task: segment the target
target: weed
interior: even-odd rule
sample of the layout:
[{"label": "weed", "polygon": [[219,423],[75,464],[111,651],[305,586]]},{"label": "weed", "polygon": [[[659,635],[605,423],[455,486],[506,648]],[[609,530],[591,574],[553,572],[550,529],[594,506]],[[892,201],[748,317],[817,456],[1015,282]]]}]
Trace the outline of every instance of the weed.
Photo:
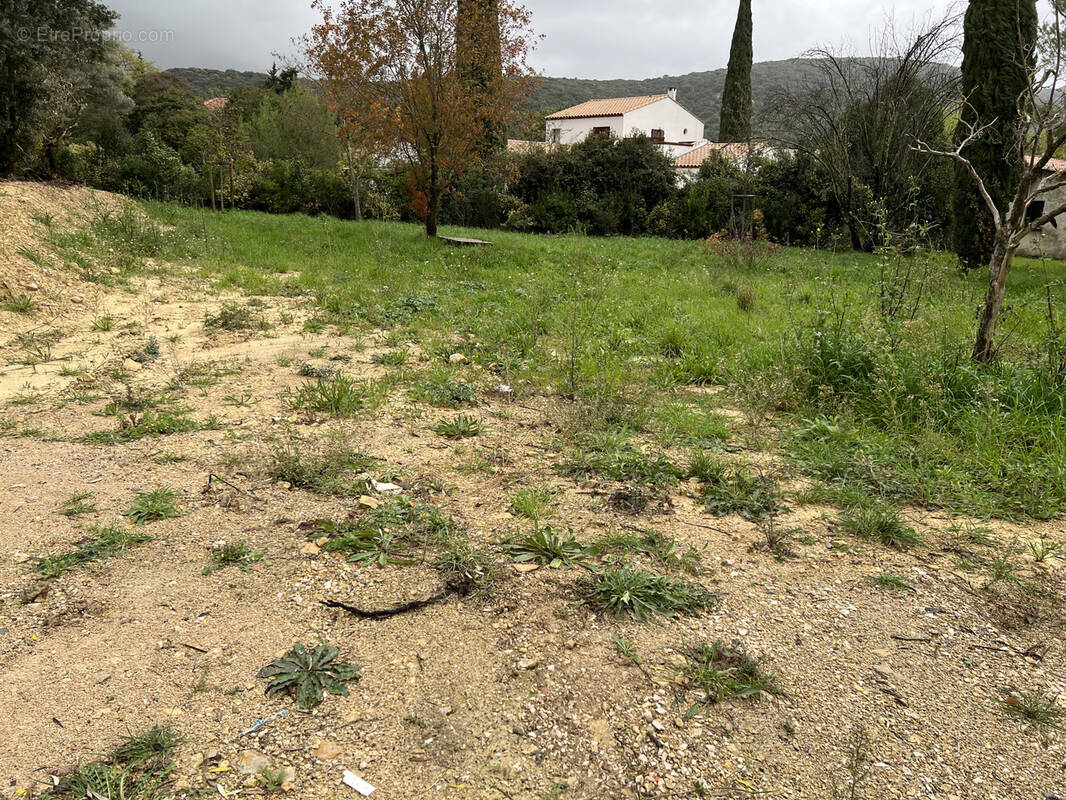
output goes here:
[{"label": "weed", "polygon": [[706,511],[717,516],[736,513],[750,520],[758,520],[787,511],[782,502],[779,487],[772,478],[745,467],[727,468],[708,477],[701,488],[700,499]]},{"label": "weed", "polygon": [[482,424],[479,419],[466,415],[461,415],[453,419],[443,420],[432,426],[431,430],[448,439],[458,439],[478,436],[482,431]]},{"label": "weed", "polygon": [[452,591],[464,596],[476,592],[487,593],[498,574],[497,565],[488,551],[474,546],[466,537],[456,537],[452,540],[447,542],[433,562],[433,567],[440,572],[445,583]]},{"label": "weed", "polygon": [[102,315],[94,319],[91,325],[91,330],[99,332],[107,332],[113,330],[114,326],[114,320],[112,316],[108,315]]},{"label": "weed", "polygon": [[232,566],[237,566],[244,572],[252,572],[251,565],[262,561],[264,550],[253,548],[243,542],[225,544],[214,552],[212,564],[205,567],[203,571],[203,575],[209,575],[216,571]]},{"label": "weed", "polygon": [[1027,549],[1037,563],[1043,563],[1052,560],[1062,558],[1062,546],[1057,542],[1049,540],[1045,538],[1028,542]]},{"label": "weed", "polygon": [[265,794],[271,794],[279,790],[285,784],[287,775],[285,769],[272,769],[265,764],[256,775],[260,786]]},{"label": "weed", "polygon": [[618,445],[607,439],[598,441],[589,439],[584,446],[570,453],[556,469],[562,475],[586,480],[593,477],[606,478],[621,482],[629,482],[658,487],[675,485],[684,475],[684,471],[663,454],[649,455],[640,449],[626,444]]},{"label": "weed", "polygon": [[268,477],[276,482],[286,482],[295,488],[306,489],[317,493],[344,496],[356,496],[366,491],[366,480],[355,477],[381,463],[379,459],[339,445],[321,446],[307,450],[295,439],[291,438],[273,450],[267,472]]},{"label": "weed", "polygon": [[176,505],[179,495],[171,488],[164,486],[148,492],[143,492],[137,495],[128,512],[128,516],[133,523],[138,525],[179,516],[179,511]]},{"label": "weed", "polygon": [[258,677],[270,679],[266,690],[267,694],[282,693],[293,694],[300,708],[311,709],[320,704],[326,691],[337,696],[348,696],[347,683],[356,682],[361,678],[360,667],[356,664],[336,661],[340,650],[331,646],[321,646],[308,650],[302,644],[296,643],[291,650],[259,671]]},{"label": "weed", "polygon": [[600,556],[617,555],[623,558],[630,555],[644,556],[652,559],[660,566],[670,571],[680,571],[693,575],[699,574],[701,567],[701,559],[699,553],[693,548],[683,550],[680,544],[675,540],[654,529],[644,530],[639,529],[633,532],[614,531],[592,542],[588,548],[589,552]]},{"label": "weed", "polygon": [[28,390],[11,396],[8,400],[8,404],[12,406],[35,405],[42,399],[43,395],[39,392],[32,390]]},{"label": "weed", "polygon": [[438,407],[445,408],[457,408],[476,405],[478,401],[478,392],[475,386],[459,379],[454,379],[446,372],[436,372],[429,375],[417,384],[410,392],[411,399]]},{"label": "weed", "polygon": [[180,433],[216,429],[220,427],[218,420],[212,416],[204,423],[188,418],[184,409],[170,410],[149,411],[139,417],[135,414],[122,418],[118,429],[93,432],[82,437],[81,441],[91,443],[110,445],[126,443],[148,437],[156,437]]},{"label": "weed", "polygon": [[755,292],[749,287],[742,287],[736,291],[736,305],[739,310],[746,313],[750,312],[755,308],[756,302]]},{"label": "weed", "polygon": [[256,319],[250,307],[230,303],[226,303],[215,314],[207,313],[204,319],[204,327],[208,329],[235,331],[268,327],[264,318]]},{"label": "weed", "polygon": [[583,583],[581,588],[582,602],[601,613],[609,613],[618,618],[627,614],[639,622],[645,622],[656,616],[697,615],[702,611],[712,608],[718,602],[715,596],[700,585],[677,579],[662,576],[640,569],[636,569],[623,565],[603,572]]},{"label": "weed", "polygon": [[538,522],[550,516],[555,504],[555,494],[553,488],[547,485],[519,489],[511,496],[511,508],[516,515]]},{"label": "weed", "polygon": [[771,513],[763,519],[757,520],[756,525],[764,537],[763,541],[754,543],[750,549],[754,551],[760,551],[769,552],[779,559],[796,557],[796,553],[789,546],[790,542],[802,532],[802,528],[796,527],[786,527],[778,524],[776,513]]},{"label": "weed", "polygon": [[93,562],[123,553],[131,546],[153,540],[150,536],[116,528],[95,526],[90,529],[93,535],[77,543],[76,549],[44,557],[38,559],[34,569],[46,579],[55,579],[71,568]]},{"label": "weed", "polygon": [[129,356],[130,359],[138,363],[144,364],[156,360],[160,354],[160,349],[158,340],[152,335],[144,345],[144,346],[133,351]]},{"label": "weed", "polygon": [[871,775],[871,756],[872,742],[866,729],[861,725],[854,725],[849,734],[844,767],[845,777],[843,785],[838,782],[835,776],[831,779],[833,800],[861,800],[864,796],[863,786]]},{"label": "weed", "polygon": [[30,314],[37,308],[38,304],[35,299],[27,295],[12,295],[0,304],[0,308],[10,312],[24,314]]},{"label": "weed", "polygon": [[387,390],[388,384],[380,381],[361,381],[342,375],[335,375],[329,379],[320,378],[315,383],[302,387],[288,399],[292,409],[327,413],[336,417],[346,418],[354,416],[381,403]]},{"label": "weed", "polygon": [[250,390],[243,390],[240,394],[232,393],[225,396],[221,399],[226,403],[235,407],[249,407],[259,401],[253,401],[254,393]]},{"label": "weed", "polygon": [[73,517],[89,513],[95,513],[97,509],[94,503],[88,502],[89,498],[93,497],[93,492],[76,492],[60,506],[58,513],[64,516]]},{"label": "weed", "polygon": [[916,592],[915,587],[900,576],[883,572],[881,572],[877,575],[870,577],[871,583],[882,588],[898,591]]},{"label": "weed", "polygon": [[396,349],[372,356],[371,361],[384,366],[402,366],[408,362],[410,354],[407,349]]},{"label": "weed", "polygon": [[159,800],[169,795],[167,784],[175,767],[173,756],[175,750],[183,739],[169,727],[155,727],[142,734],[129,737],[106,758],[84,764],[62,780],[47,796],[61,800],[81,800],[88,797],[107,800]]},{"label": "weed", "polygon": [[327,365],[318,366],[310,362],[302,362],[297,369],[297,375],[301,377],[324,379],[334,377],[337,368]]},{"label": "weed", "polygon": [[893,506],[877,503],[869,503],[845,510],[837,520],[837,524],[845,531],[861,538],[874,540],[893,548],[901,550],[922,544],[922,538],[914,529],[905,525],[898,509]]},{"label": "weed", "polygon": [[401,498],[340,523],[329,520],[316,520],[300,526],[314,539],[325,534],[329,539],[323,546],[324,550],[347,553],[350,561],[383,567],[391,563],[410,564],[419,560],[430,543],[447,545],[455,541],[455,522],[446,518],[433,506],[415,504]]},{"label": "weed", "polygon": [[783,693],[775,675],[764,670],[762,660],[750,657],[741,647],[731,646],[716,640],[711,643],[701,643],[686,654],[686,662],[681,672],[686,690],[696,690],[701,696],[685,713],[686,718],[692,717],[711,705],[728,700],[750,698],[756,699]]},{"label": "weed", "polygon": [[1042,690],[1036,690],[1025,692],[1013,687],[1009,687],[1005,698],[1000,701],[1000,707],[1003,712],[1039,730],[1063,730],[1063,711],[1058,705],[1056,697]]},{"label": "weed", "polygon": [[574,538],[572,530],[562,534],[548,526],[541,528],[538,524],[533,532],[515,537],[501,544],[503,551],[517,563],[534,562],[554,568],[567,568],[575,566],[581,566],[587,555],[586,549]]},{"label": "weed", "polygon": [[616,651],[621,658],[626,662],[634,666],[639,666],[644,662],[636,648],[635,642],[630,638],[619,635],[613,638],[613,643]]},{"label": "weed", "polygon": [[180,463],[190,460],[187,456],[171,453],[164,453],[152,459],[155,463],[163,465],[168,464]]}]

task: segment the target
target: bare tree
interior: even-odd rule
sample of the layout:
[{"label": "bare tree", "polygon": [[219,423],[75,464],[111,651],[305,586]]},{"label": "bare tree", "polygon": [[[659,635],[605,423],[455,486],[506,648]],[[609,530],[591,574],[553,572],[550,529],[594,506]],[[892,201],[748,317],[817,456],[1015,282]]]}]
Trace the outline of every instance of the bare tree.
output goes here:
[{"label": "bare tree", "polygon": [[776,141],[784,147],[809,155],[823,170],[855,249],[870,250],[876,245],[874,208],[881,204],[891,221],[900,222],[912,201],[911,184],[936,167],[934,161],[911,149],[916,138],[933,141],[944,135],[946,118],[954,99],[958,71],[945,66],[955,60],[958,38],[957,15],[923,25],[902,35],[896,31],[890,20],[872,46],[873,57],[856,57],[824,47],[803,54],[815,73],[808,89],[800,91],[784,90],[775,99],[769,121]]},{"label": "bare tree", "polygon": [[1048,168],[1056,153],[1066,145],[1066,74],[1062,33],[1066,10],[1056,3],[1050,20],[1042,31],[1041,62],[1028,68],[1029,82],[1018,100],[1019,116],[1013,131],[1015,141],[1002,153],[1005,159],[1019,159],[1022,164],[1020,180],[1006,207],[996,203],[986,185],[986,179],[965,155],[968,146],[985,135],[993,123],[971,127],[953,149],[939,148],[920,138],[913,147],[918,152],[953,159],[967,170],[991,215],[994,227],[994,243],[989,265],[989,283],[979,321],[972,356],[978,362],[989,363],[996,355],[995,335],[1003,304],[1007,282],[1017,249],[1026,237],[1066,211],[1066,199],[1058,191],[1066,186],[1066,173]]}]

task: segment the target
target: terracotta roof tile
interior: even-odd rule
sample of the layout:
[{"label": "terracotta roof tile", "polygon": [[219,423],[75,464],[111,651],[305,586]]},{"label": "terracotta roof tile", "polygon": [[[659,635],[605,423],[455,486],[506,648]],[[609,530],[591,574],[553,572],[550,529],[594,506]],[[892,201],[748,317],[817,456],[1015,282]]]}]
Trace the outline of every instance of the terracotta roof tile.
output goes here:
[{"label": "terracotta roof tile", "polygon": [[203,105],[210,111],[218,111],[223,109],[228,105],[229,101],[227,97],[216,97],[204,101]]},{"label": "terracotta roof tile", "polygon": [[593,100],[590,100],[572,107],[547,115],[546,120],[609,116],[618,116],[667,98],[669,95],[664,93],[656,95]]},{"label": "terracotta roof tile", "polygon": [[712,152],[718,152],[726,159],[730,161],[740,161],[746,158],[753,152],[761,151],[765,146],[761,144],[710,142],[702,146],[678,156],[673,162],[673,166],[677,168],[699,168]]}]

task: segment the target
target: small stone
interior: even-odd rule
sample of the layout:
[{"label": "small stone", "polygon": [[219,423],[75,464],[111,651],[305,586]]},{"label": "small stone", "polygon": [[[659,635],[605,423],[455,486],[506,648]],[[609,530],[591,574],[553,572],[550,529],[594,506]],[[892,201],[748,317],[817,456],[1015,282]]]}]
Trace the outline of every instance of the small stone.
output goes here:
[{"label": "small stone", "polygon": [[112,676],[111,673],[105,671],[97,673],[94,678],[95,683],[102,684],[110,680]]},{"label": "small stone", "polygon": [[534,658],[522,658],[517,663],[517,669],[523,671],[534,670],[539,664],[539,660]]},{"label": "small stone", "polygon": [[270,762],[268,757],[263,753],[253,750],[245,750],[240,753],[234,765],[237,771],[245,775],[256,775],[265,767],[269,767]]},{"label": "small stone", "polygon": [[518,573],[523,574],[538,570],[540,565],[535,563],[526,562],[524,563],[517,563],[512,565],[513,569]]},{"label": "small stone", "polygon": [[360,497],[357,504],[359,508],[368,509],[377,509],[380,505],[379,501],[372,497],[364,495]]},{"label": "small stone", "polygon": [[454,353],[449,356],[449,363],[454,364],[462,364],[467,362],[467,358],[464,354],[460,353]]},{"label": "small stone", "polygon": [[666,726],[660,721],[656,719],[657,720],[652,720],[652,726],[655,730],[659,732],[663,732],[666,730]]},{"label": "small stone", "polygon": [[873,670],[877,675],[886,680],[893,680],[898,677],[895,671],[887,664],[882,663],[873,666]]},{"label": "small stone", "polygon": [[306,542],[299,550],[300,554],[310,556],[314,556],[319,554],[321,549],[315,542]]},{"label": "small stone", "polygon": [[333,760],[341,756],[344,752],[342,747],[333,742],[321,742],[314,750],[314,757],[320,761],[328,761]]},{"label": "small stone", "polygon": [[142,364],[137,362],[132,359],[126,358],[123,363],[123,369],[130,372],[136,372],[142,370]]}]

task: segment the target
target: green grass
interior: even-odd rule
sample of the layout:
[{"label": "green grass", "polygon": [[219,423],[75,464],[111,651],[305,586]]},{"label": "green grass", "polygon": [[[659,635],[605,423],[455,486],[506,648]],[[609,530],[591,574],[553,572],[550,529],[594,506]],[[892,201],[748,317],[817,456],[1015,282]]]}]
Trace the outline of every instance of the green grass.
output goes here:
[{"label": "green grass", "polygon": [[548,526],[542,527],[538,525],[533,532],[517,535],[501,544],[503,552],[519,563],[530,562],[554,568],[566,568],[582,565],[587,556],[586,548],[574,538],[572,530],[562,533]]},{"label": "green grass", "polygon": [[191,419],[183,409],[161,409],[146,411],[142,416],[133,415],[120,420],[120,427],[115,430],[106,430],[93,432],[82,437],[82,441],[90,443],[109,445],[123,444],[145,438],[153,438],[175,434],[217,429],[222,426],[214,416],[203,422]]},{"label": "green grass", "polygon": [[225,544],[213,553],[212,563],[204,568],[203,575],[209,575],[216,571],[232,566],[237,566],[241,571],[251,572],[252,565],[262,561],[264,551],[250,546],[243,542],[234,542]]},{"label": "green grass", "polygon": [[887,504],[866,504],[847,509],[839,516],[837,523],[842,530],[858,537],[877,541],[887,546],[902,550],[922,544],[922,538],[914,529],[906,525],[898,509]]},{"label": "green grass", "polygon": [[60,780],[58,786],[43,795],[61,800],[81,800],[88,797],[106,800],[159,800],[172,794],[169,783],[175,768],[174,752],[183,740],[181,736],[168,727],[155,727],[143,733],[129,736],[109,755],[101,759],[83,764]]},{"label": "green grass", "polygon": [[151,541],[152,537],[140,533],[111,527],[97,527],[90,528],[91,536],[77,543],[76,547],[71,550],[39,558],[35,567],[36,571],[44,578],[49,579],[57,578],[69,569],[123,553],[133,545]]},{"label": "green grass", "polygon": [[309,490],[321,494],[330,494],[344,497],[357,496],[364,493],[367,487],[365,478],[360,479],[355,477],[379,465],[381,460],[340,444],[306,445],[292,437],[275,447],[270,456],[267,468],[267,476],[275,482],[286,482],[296,488]]},{"label": "green grass", "polygon": [[916,591],[914,586],[901,577],[890,573],[881,572],[877,575],[873,576],[870,579],[873,584],[881,588],[896,591],[905,591],[912,592]]},{"label": "green grass", "polygon": [[376,407],[382,403],[388,390],[389,383],[380,381],[362,381],[343,375],[332,375],[332,377],[320,378],[313,383],[301,387],[289,397],[289,405],[296,410],[319,412],[342,418],[351,418]]},{"label": "green grass", "polygon": [[169,487],[163,486],[150,491],[138,494],[131,505],[127,515],[133,523],[138,525],[179,516],[180,512],[176,504],[179,497],[178,493]]},{"label": "green grass", "polygon": [[480,435],[482,431],[482,424],[479,419],[466,415],[460,415],[454,418],[440,421],[430,428],[444,438],[457,439],[473,437]]},{"label": "green grass", "polygon": [[0,308],[10,312],[24,314],[30,314],[37,308],[38,304],[36,300],[27,295],[12,295],[0,304]]},{"label": "green grass", "polygon": [[[456,408],[476,402],[472,366],[484,370],[486,388],[505,382],[526,393],[557,399],[569,451],[584,430],[648,430],[662,446],[715,447],[734,431],[721,420],[699,421],[715,403],[730,404],[751,419],[768,419],[792,470],[815,480],[823,502],[851,503],[860,496],[906,505],[934,507],[975,516],[1050,518],[1066,507],[1066,376],[1049,365],[1045,285],[1051,281],[1053,301],[1060,304],[1063,264],[1018,260],[1010,281],[1011,330],[994,368],[976,367],[968,360],[974,309],[986,290],[986,275],[958,273],[946,258],[932,257],[929,289],[900,343],[877,314],[877,256],[785,248],[757,268],[728,263],[697,242],[570,236],[540,237],[495,231],[493,248],[456,250],[427,239],[417,226],[237,212],[223,216],[171,205],[148,204],[158,232],[129,227],[129,250],[159,250],[159,262],[178,260],[195,268],[216,290],[265,295],[303,293],[313,298],[318,328],[402,327],[404,339],[425,343],[452,336],[472,363],[471,371],[443,369],[408,386],[415,401]],[[710,384],[722,387],[711,404],[690,390]],[[740,293],[756,301],[738,308]]]},{"label": "green grass", "polygon": [[718,599],[701,585],[675,578],[671,578],[623,565],[604,571],[584,582],[581,588],[581,600],[593,610],[620,618],[627,615],[639,622],[646,622],[658,616],[696,615],[715,606]]},{"label": "green grass", "polygon": [[93,492],[76,492],[62,504],[58,510],[58,513],[71,518],[90,513],[95,513],[97,509],[94,503],[90,502],[90,498],[93,496]]},{"label": "green grass", "polygon": [[545,485],[528,487],[517,490],[511,497],[511,509],[518,516],[538,522],[549,517],[555,506],[555,493],[551,486]]},{"label": "green grass", "polygon": [[1063,717],[1065,712],[1058,704],[1056,697],[1042,690],[1025,691],[1010,687],[1005,698],[1000,701],[1000,708],[1005,714],[1025,724],[1041,730],[1064,730]]},{"label": "green grass", "polygon": [[686,662],[680,673],[686,690],[697,692],[700,696],[686,713],[685,717],[691,717],[710,706],[727,700],[748,698],[757,699],[783,693],[775,675],[766,670],[761,660],[751,657],[743,649],[716,640],[711,643],[701,643],[686,653]]}]

